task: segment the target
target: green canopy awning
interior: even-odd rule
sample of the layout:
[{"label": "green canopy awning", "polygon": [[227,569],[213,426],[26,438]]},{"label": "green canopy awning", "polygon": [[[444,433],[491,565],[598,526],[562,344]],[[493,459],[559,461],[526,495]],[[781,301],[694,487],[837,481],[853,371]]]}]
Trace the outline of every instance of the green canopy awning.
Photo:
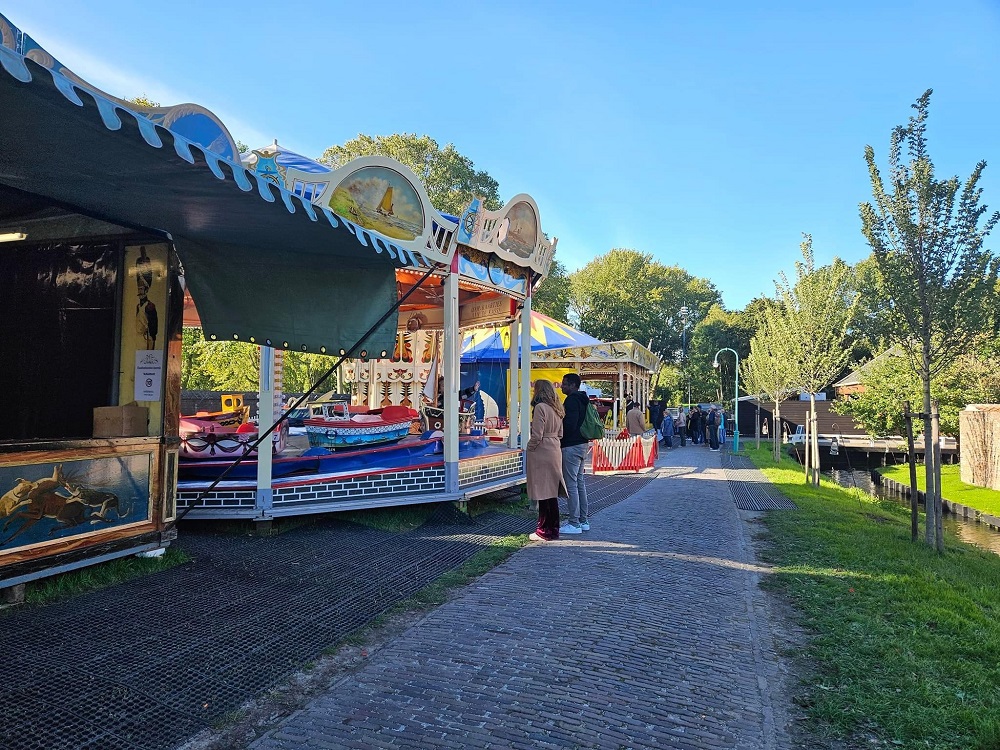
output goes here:
[{"label": "green canopy awning", "polygon": [[[220,157],[36,63],[0,45],[0,186],[10,186],[99,219],[170,236],[180,257],[207,335],[222,340],[254,341],[302,351],[335,353],[352,345],[396,301],[395,267],[427,264],[424,258],[373,232],[362,231],[226,159]],[[394,315],[364,345],[370,353],[391,350],[397,328]]]}]

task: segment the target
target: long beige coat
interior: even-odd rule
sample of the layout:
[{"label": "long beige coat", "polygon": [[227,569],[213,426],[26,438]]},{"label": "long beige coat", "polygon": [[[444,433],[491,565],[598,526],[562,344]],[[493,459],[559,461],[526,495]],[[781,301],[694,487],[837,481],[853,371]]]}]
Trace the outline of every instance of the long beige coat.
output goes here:
[{"label": "long beige coat", "polygon": [[539,403],[534,406],[529,439],[527,446],[527,490],[529,498],[533,500],[543,500],[568,495],[562,477],[562,456],[560,442],[563,432],[563,422],[552,407],[544,403]]}]

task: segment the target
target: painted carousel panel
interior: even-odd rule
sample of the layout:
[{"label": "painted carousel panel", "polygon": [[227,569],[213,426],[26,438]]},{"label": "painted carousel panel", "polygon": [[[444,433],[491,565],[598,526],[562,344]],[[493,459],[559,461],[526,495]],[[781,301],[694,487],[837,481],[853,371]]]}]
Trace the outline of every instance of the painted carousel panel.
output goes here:
[{"label": "painted carousel panel", "polygon": [[38,545],[135,523],[148,521],[150,517],[150,491],[151,457],[149,452],[44,464],[0,466],[0,552],[28,545]]}]

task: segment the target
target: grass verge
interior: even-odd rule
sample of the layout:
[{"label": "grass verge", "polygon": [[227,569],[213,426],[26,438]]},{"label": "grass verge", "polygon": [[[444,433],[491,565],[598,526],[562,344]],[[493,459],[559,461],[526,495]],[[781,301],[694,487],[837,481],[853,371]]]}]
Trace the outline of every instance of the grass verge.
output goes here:
[{"label": "grass verge", "polygon": [[818,489],[805,486],[800,465],[784,457],[776,466],[766,449],[745,451],[780,491],[797,503],[798,511],[776,511],[766,514],[767,535],[761,557],[775,566],[764,585],[784,595],[797,610],[800,622],[812,635],[805,654],[812,672],[796,702],[803,706],[821,734],[850,741],[867,732],[893,748],[1000,748],[1000,557],[948,538],[944,555],[939,555],[922,543],[910,543],[908,509],[824,482]]},{"label": "grass verge", "polygon": [[[947,500],[958,503],[985,513],[1000,516],[1000,492],[986,488],[963,483],[960,478],[960,464],[942,465],[942,497]],[[879,471],[885,476],[905,485],[909,485],[909,469],[907,465],[882,467]],[[922,491],[926,489],[926,478],[923,464],[917,464],[917,488]]]},{"label": "grass verge", "polygon": [[25,589],[25,605],[42,605],[69,598],[81,594],[119,584],[136,578],[171,568],[190,561],[190,556],[179,548],[172,546],[167,548],[163,556],[158,558],[141,558],[133,556],[125,557],[28,583]]}]

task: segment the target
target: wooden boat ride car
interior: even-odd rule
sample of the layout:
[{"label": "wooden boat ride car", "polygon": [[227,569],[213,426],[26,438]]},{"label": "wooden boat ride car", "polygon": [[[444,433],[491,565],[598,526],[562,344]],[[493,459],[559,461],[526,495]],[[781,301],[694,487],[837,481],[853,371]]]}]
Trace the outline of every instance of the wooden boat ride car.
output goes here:
[{"label": "wooden boat ride car", "polygon": [[396,442],[409,434],[412,422],[418,415],[416,411],[404,406],[387,406],[382,409],[368,410],[358,413],[345,401],[313,403],[310,407],[312,416],[303,421],[311,447],[334,449],[352,448]]}]

